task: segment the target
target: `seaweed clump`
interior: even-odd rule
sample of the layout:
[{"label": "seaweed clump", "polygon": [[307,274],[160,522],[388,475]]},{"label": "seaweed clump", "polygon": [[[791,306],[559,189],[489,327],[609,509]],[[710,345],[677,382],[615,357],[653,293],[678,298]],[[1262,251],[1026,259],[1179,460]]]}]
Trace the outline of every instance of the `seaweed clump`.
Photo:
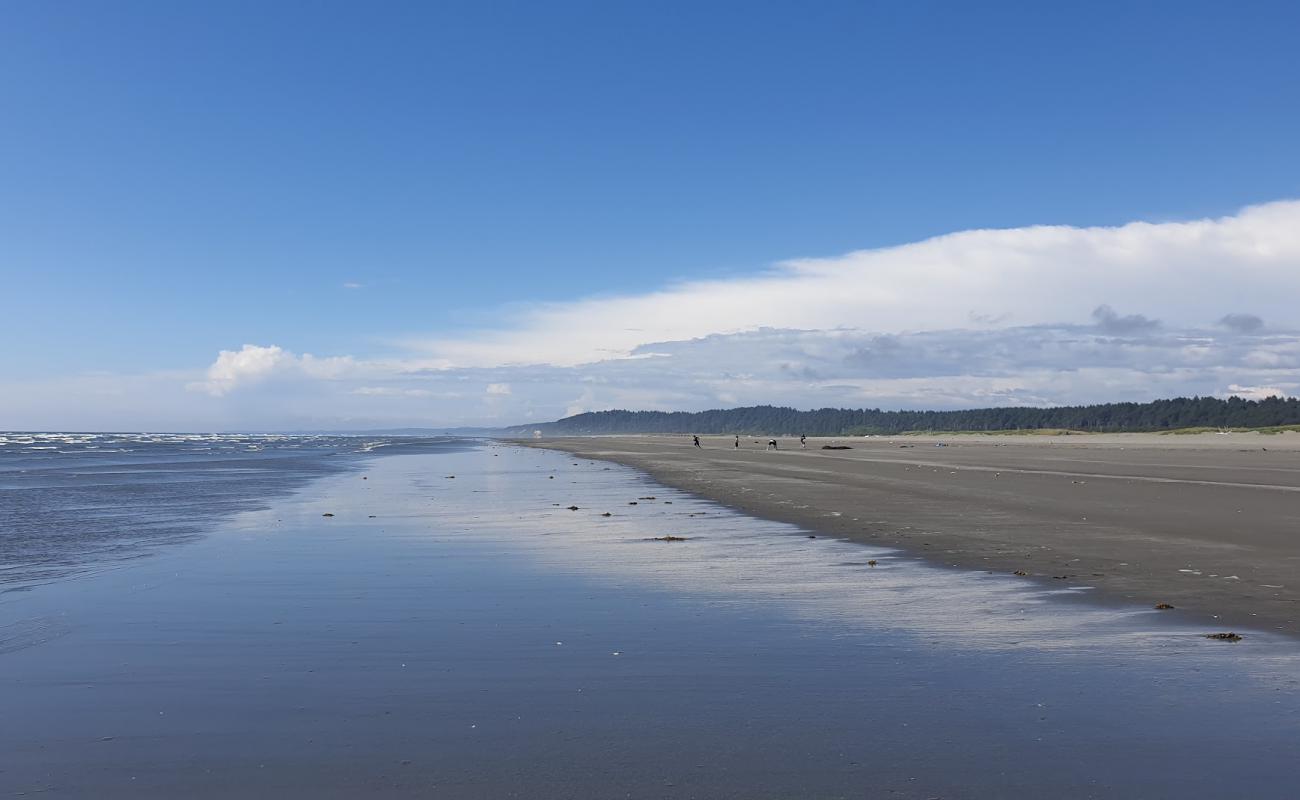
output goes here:
[{"label": "seaweed clump", "polygon": [[1233,632],[1222,632],[1218,633],[1206,634],[1205,638],[1209,639],[1234,642],[1241,641],[1244,637]]}]

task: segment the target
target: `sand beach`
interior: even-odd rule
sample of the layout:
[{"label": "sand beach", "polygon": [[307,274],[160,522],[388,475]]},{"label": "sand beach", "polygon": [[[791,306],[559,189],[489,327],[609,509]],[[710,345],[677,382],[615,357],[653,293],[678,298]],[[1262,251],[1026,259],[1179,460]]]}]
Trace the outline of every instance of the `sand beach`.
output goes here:
[{"label": "sand beach", "polygon": [[802,450],[797,438],[782,437],[775,452],[766,449],[769,436],[719,437],[702,437],[703,448],[693,448],[690,436],[579,437],[532,440],[527,443],[636,467],[660,481],[749,513],[847,539],[898,548],[944,565],[1010,574],[1049,584],[1088,585],[1100,600],[1176,607],[1168,613],[1200,621],[1208,627],[1252,626],[1300,636],[1300,434],[1212,433],[1187,435],[959,435],[810,439]]}]

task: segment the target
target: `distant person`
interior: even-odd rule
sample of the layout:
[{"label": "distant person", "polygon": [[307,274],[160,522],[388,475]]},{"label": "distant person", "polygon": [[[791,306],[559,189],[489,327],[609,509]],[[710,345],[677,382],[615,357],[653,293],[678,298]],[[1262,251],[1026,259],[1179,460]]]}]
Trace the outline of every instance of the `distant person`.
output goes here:
[{"label": "distant person", "polygon": [[698,435],[693,435],[693,443],[696,448],[702,448],[701,443]]},{"label": "distant person", "polygon": [[768,441],[767,448],[769,450],[778,450],[777,439],[771,439]]},{"label": "distant person", "polygon": [[739,450],[739,435],[736,435],[735,438],[734,447]]},{"label": "distant person", "polygon": [[806,439],[807,439],[806,435],[801,435],[800,439],[801,449],[806,449]]}]

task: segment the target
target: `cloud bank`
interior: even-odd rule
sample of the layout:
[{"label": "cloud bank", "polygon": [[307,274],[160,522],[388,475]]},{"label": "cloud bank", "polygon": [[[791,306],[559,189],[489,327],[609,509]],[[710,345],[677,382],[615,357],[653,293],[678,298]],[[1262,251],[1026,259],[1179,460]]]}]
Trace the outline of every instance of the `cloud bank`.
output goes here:
[{"label": "cloud bank", "polygon": [[88,376],[0,393],[0,411],[19,419],[58,415],[63,398],[95,392],[106,415],[119,412],[117,427],[159,427],[148,420],[191,420],[184,428],[341,428],[396,425],[507,424],[613,407],[691,410],[739,404],[912,408],[1099,402],[1188,394],[1251,396],[1300,393],[1300,201],[1251,207],[1226,218],[1094,228],[1051,226],[961,232],[913,244],[782,263],[758,276],[685,283],[638,295],[579,299],[500,313],[502,325],[456,336],[420,336],[398,342],[383,359],[297,354],[268,342],[220,352],[208,366],[188,375]]},{"label": "cloud bank", "polygon": [[[1300,292],[1300,201],[1287,201],[1247,208],[1234,216],[1186,222],[1153,223],[1137,222],[1118,227],[1037,226],[1017,229],[966,231],[902,246],[855,252],[835,258],[788,261],[757,277],[688,283],[641,295],[581,300],[535,307],[522,313],[511,323],[465,337],[416,339],[406,344],[451,366],[472,367],[530,364],[576,365],[626,355],[647,342],[674,341],[755,330],[761,327],[826,330],[843,328],[888,332],[957,329],[979,320],[1025,326],[1078,320],[1102,306],[1130,308],[1174,326],[1202,326],[1220,318],[1258,315],[1278,321],[1294,317],[1293,300]],[[1142,317],[1099,319],[1111,325],[1142,325]]]}]

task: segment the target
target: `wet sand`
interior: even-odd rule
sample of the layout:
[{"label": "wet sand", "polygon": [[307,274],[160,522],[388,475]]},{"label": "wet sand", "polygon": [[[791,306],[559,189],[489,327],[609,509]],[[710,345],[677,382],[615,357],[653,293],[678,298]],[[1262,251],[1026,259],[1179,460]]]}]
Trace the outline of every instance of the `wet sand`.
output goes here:
[{"label": "wet sand", "polygon": [[[1215,629],[1247,626],[1300,636],[1300,435],[1224,435],[981,436],[810,439],[804,451],[796,439],[781,439],[777,453],[764,450],[767,437],[743,437],[737,450],[731,437],[704,437],[702,450],[693,447],[689,436],[579,437],[532,440],[525,443],[637,467],[661,482],[764,518],[793,523],[817,532],[905,550],[944,565],[1002,573],[1024,572],[1026,581],[1093,586],[1099,599],[1151,606],[1163,602],[1177,607],[1165,613]],[[824,444],[849,445],[851,450],[821,450]]]},{"label": "wet sand", "polygon": [[934,566],[891,549],[807,534],[794,526],[735,513],[709,500],[656,483],[632,469],[533,448],[483,447],[470,451],[377,458],[222,521],[209,535],[106,570],[0,596],[0,795],[119,797],[758,798],[1218,798],[1291,798],[1300,775],[1293,748],[1300,726],[1300,649],[1290,637],[1252,632],[1239,644],[1206,640],[1200,626],[1149,608],[1069,603],[1078,587]]}]

